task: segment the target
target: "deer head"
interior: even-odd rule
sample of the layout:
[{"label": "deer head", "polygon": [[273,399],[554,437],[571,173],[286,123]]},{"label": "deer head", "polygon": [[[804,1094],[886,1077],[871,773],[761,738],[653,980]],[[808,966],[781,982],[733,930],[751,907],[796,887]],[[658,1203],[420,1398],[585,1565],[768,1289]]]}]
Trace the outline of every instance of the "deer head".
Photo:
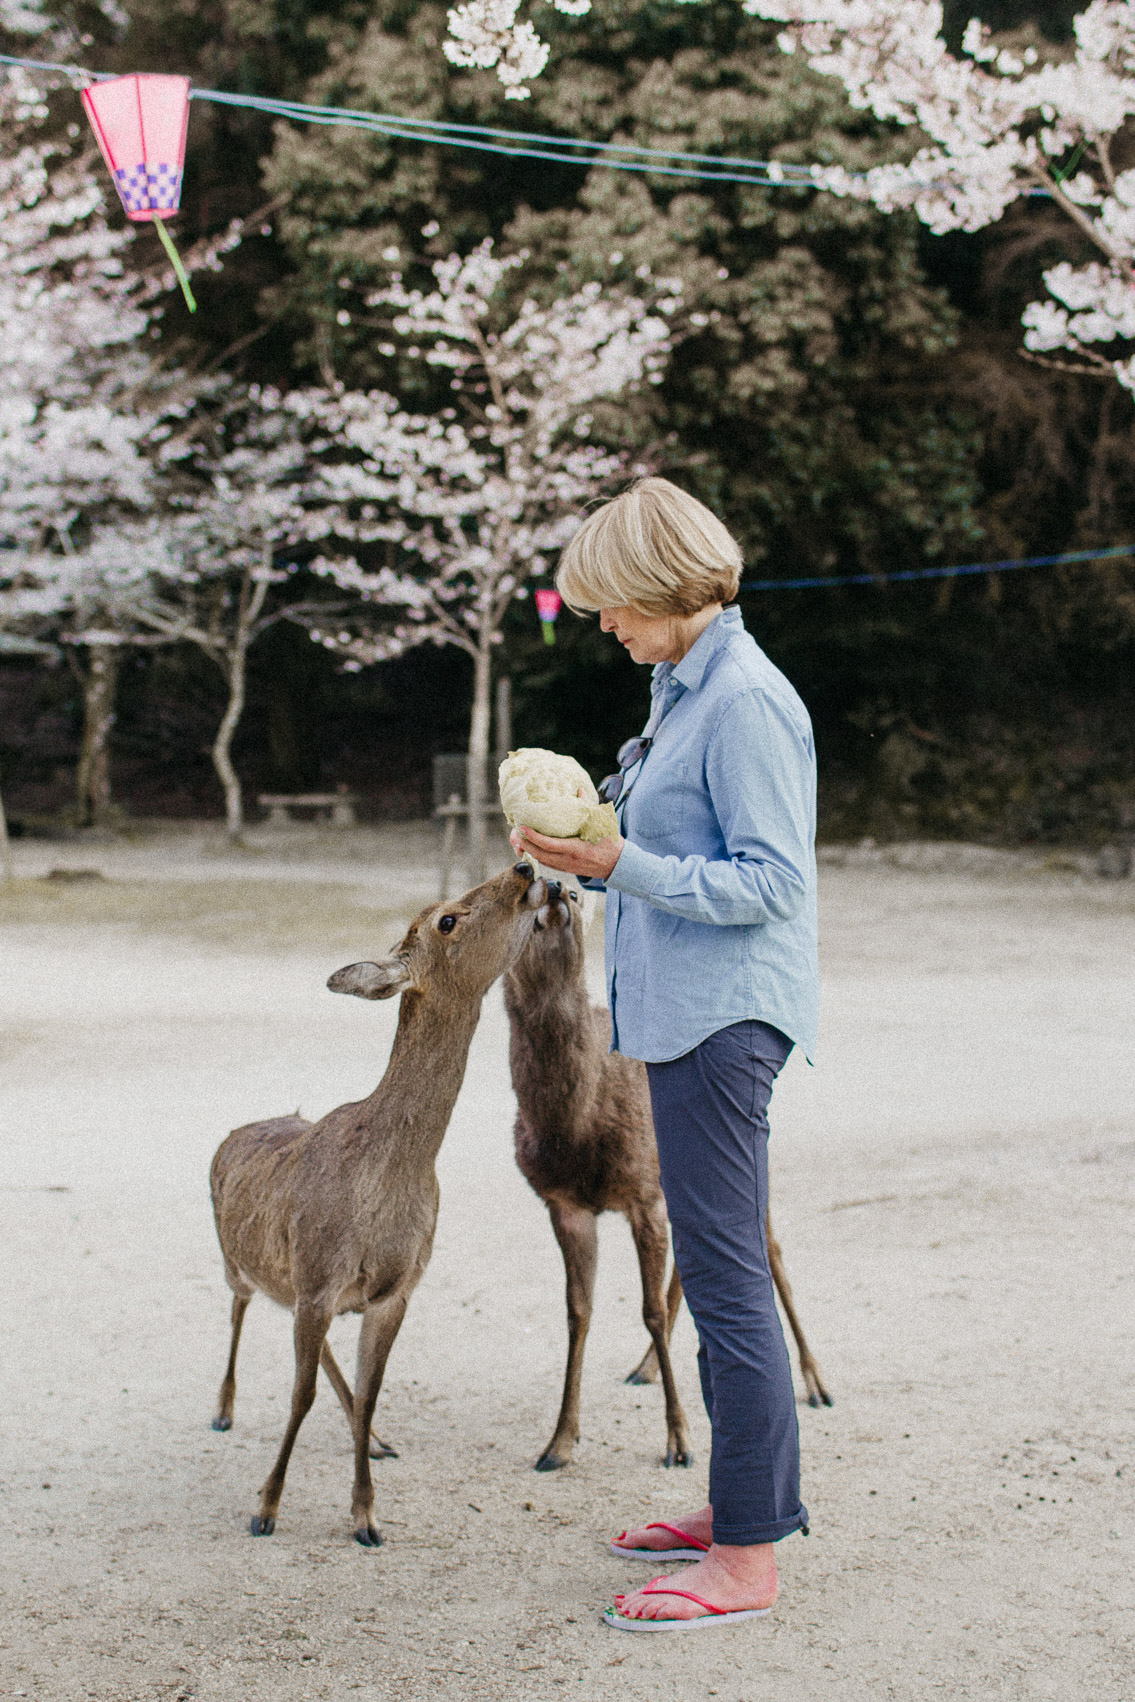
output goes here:
[{"label": "deer head", "polygon": [[547,882],[545,899],[538,909],[532,931],[522,951],[509,970],[510,983],[522,990],[525,1001],[538,1002],[571,981],[583,978],[585,919],[580,896],[574,888],[552,880]]},{"label": "deer head", "polygon": [[336,971],[327,982],[329,990],[370,999],[384,999],[411,988],[420,993],[434,990],[453,999],[480,998],[522,951],[542,910],[547,909],[549,886],[527,861],[523,861],[456,899],[433,904],[419,914],[394,952],[378,962],[358,962]]}]

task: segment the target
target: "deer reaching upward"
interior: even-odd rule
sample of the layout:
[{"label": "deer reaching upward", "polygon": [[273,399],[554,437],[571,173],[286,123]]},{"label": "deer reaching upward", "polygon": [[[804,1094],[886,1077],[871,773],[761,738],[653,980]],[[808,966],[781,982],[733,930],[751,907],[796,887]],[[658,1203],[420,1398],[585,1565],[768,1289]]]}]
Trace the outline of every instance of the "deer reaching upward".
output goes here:
[{"label": "deer reaching upward", "polygon": [[[504,991],[511,1031],[510,1056],[518,1109],[515,1136],[517,1162],[526,1179],[546,1203],[565,1263],[569,1344],[561,1409],[553,1435],[535,1467],[551,1471],[569,1462],[578,1433],[581,1371],[590,1318],[597,1257],[596,1216],[613,1209],[627,1216],[640,1260],[644,1319],[652,1345],[628,1382],[647,1383],[661,1370],[666,1402],[667,1465],[691,1463],[686,1426],[671,1368],[668,1341],[683,1293],[676,1268],[664,1299],[663,1290],[669,1237],[646,1074],[643,1064],[610,1052],[611,1025],[607,1009],[589,1004],[584,971],[584,923],[576,893],[552,880],[532,937],[505,976]],[[779,1247],[768,1224],[769,1259],[774,1281],[796,1340],[810,1405],[832,1404],[797,1319]]]},{"label": "deer reaching upward", "polygon": [[[371,1515],[374,1497],[369,1463],[372,1419],[385,1365],[412,1293],[429,1261],[440,1199],[434,1165],[460,1088],[483,996],[525,945],[548,889],[528,863],[522,862],[457,899],[423,909],[395,951],[382,961],[353,964],[331,975],[329,989],[370,999],[403,996],[387,1073],[368,1099],[340,1106],[314,1124],[294,1115],[242,1126],[223,1142],[212,1161],[211,1180],[216,1225],[233,1300],[231,1349],[214,1428],[232,1425],[236,1353],[245,1309],[257,1289],[293,1312],[296,1370],[289,1423],[250,1529],[255,1536],[273,1532],[290,1454],[314,1395],[321,1360],[350,1415],[355,1445],[354,1536],[366,1548],[382,1542]],[[362,1314],[354,1397],[325,1343],[332,1317],[351,1311]]]}]

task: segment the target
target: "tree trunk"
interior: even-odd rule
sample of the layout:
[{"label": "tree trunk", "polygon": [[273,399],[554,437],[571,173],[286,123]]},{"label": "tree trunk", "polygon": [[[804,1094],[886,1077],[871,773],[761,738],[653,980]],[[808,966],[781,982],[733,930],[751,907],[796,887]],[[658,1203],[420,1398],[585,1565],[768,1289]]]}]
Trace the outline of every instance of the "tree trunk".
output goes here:
[{"label": "tree trunk", "polygon": [[497,679],[495,694],[495,748],[494,759],[497,769],[507,758],[512,747],[511,676],[502,675]]},{"label": "tree trunk", "polygon": [[234,644],[225,672],[229,687],[229,700],[212,747],[212,760],[224,793],[227,836],[234,843],[240,843],[243,832],[243,801],[242,786],[231,759],[232,740],[244,708],[247,655],[247,644]]},{"label": "tree trunk", "polygon": [[10,882],[13,878],[13,872],[10,843],[2,796],[0,796],[0,880]]},{"label": "tree trunk", "polygon": [[486,859],[486,777],[490,738],[491,630],[483,630],[479,636],[474,675],[474,686],[467,765],[468,845],[468,867],[469,885],[475,886],[485,879]]},{"label": "tree trunk", "polygon": [[84,724],[77,773],[77,822],[80,827],[99,827],[107,825],[110,818],[111,796],[109,741],[115,718],[115,698],[120,659],[120,645],[96,642],[87,646],[88,666],[83,681]]}]

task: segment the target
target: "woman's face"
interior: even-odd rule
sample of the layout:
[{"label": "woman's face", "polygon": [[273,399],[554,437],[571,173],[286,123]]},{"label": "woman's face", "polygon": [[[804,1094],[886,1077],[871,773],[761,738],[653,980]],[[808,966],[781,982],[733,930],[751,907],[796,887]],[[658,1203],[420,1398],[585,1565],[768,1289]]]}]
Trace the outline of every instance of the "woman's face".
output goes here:
[{"label": "woman's face", "polygon": [[630,604],[616,607],[600,609],[600,623],[602,631],[614,633],[619,642],[626,648],[635,662],[653,664],[672,659],[675,646],[675,618],[670,614],[654,615],[645,613]]}]

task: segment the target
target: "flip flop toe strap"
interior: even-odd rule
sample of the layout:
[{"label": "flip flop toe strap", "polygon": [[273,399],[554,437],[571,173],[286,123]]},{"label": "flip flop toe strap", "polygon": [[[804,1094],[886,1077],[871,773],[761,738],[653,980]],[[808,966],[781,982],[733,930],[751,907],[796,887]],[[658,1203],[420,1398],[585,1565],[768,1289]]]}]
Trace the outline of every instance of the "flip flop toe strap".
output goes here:
[{"label": "flip flop toe strap", "polygon": [[655,1589],[649,1586],[638,1592],[643,1595],[653,1595],[658,1596],[665,1595],[683,1598],[689,1600],[713,1615],[727,1614],[730,1610],[717,1607],[705,1601],[691,1592],[675,1588]]},{"label": "flip flop toe strap", "polygon": [[647,1529],[661,1529],[669,1532],[683,1542],[704,1552],[708,1552],[709,1545],[674,1526],[665,1522],[654,1522],[643,1528]]}]

